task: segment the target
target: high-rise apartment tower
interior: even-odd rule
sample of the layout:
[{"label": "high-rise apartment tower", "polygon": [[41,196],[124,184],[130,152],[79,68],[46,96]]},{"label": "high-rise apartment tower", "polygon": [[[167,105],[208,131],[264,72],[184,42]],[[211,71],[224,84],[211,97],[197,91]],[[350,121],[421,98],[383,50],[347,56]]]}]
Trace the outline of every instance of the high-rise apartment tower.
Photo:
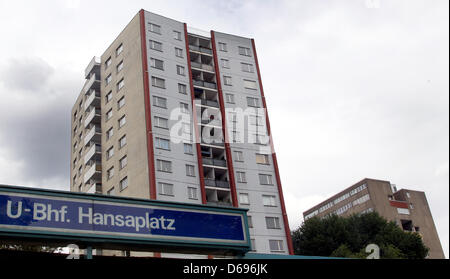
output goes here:
[{"label": "high-rise apartment tower", "polygon": [[254,40],[213,31],[205,32],[190,28],[184,23],[141,10],[131,21],[100,57],[92,59],[85,71],[86,82],[72,110],[71,191],[154,199],[159,200],[210,205],[248,208],[249,222],[253,251],[260,253],[292,253],[292,245],[276,157],[271,139],[270,128]]}]

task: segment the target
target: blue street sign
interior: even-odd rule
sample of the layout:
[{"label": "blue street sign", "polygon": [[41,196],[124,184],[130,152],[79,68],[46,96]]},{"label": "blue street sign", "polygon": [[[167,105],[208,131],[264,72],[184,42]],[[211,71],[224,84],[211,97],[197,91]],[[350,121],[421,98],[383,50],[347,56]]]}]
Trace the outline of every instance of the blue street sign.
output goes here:
[{"label": "blue street sign", "polygon": [[228,247],[245,250],[249,249],[248,229],[245,210],[240,209],[211,207],[186,204],[134,199],[103,196],[65,192],[31,190],[20,187],[20,191],[14,191],[14,187],[6,186],[0,186],[0,232],[18,232],[22,233],[67,235],[89,237],[102,239],[115,238],[144,241],[148,244],[157,241],[159,245],[179,243],[196,245],[196,244]]}]

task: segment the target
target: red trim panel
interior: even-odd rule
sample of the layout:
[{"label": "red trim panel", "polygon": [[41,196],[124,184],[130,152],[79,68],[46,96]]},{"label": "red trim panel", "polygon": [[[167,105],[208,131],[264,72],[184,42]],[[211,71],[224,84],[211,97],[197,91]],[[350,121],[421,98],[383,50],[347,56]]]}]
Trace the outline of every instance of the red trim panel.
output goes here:
[{"label": "red trim panel", "polygon": [[149,178],[150,194],[150,199],[156,200],[156,181],[154,161],[154,154],[153,141],[152,130],[151,111],[149,85],[148,70],[147,51],[146,42],[145,19],[145,15],[144,10],[140,10],[140,31],[141,43],[142,61],[143,75],[144,97],[145,111],[146,127],[147,147],[148,169]]},{"label": "red trim panel", "polygon": [[237,196],[233,165],[232,162],[232,157],[229,143],[228,139],[228,132],[226,126],[225,109],[222,89],[221,85],[218,59],[215,41],[215,36],[214,31],[211,31],[211,41],[213,52],[215,68],[217,85],[220,107],[221,107],[222,125],[223,133],[225,140],[225,149],[228,169],[230,181],[230,186],[232,201],[234,207],[239,207]]},{"label": "red trim panel", "polygon": [[268,134],[270,138],[271,149],[272,151],[272,156],[275,172],[278,190],[279,192],[280,202],[283,218],[285,232],[287,240],[288,249],[290,255],[293,255],[294,253],[293,245],[291,237],[287,214],[284,199],[281,182],[278,166],[276,154],[274,148],[271,132],[269,119],[268,115],[266,102],[263,89],[259,65],[256,50],[254,39],[251,39],[252,45],[255,61],[258,78],[262,100],[262,103],[265,110],[266,118],[266,122]]},{"label": "red trim panel", "polygon": [[390,205],[394,207],[401,208],[409,209],[408,208],[408,204],[407,202],[397,201],[390,201]]},{"label": "red trim panel", "polygon": [[195,137],[195,142],[197,153],[198,165],[200,184],[202,204],[207,204],[206,197],[206,193],[204,177],[202,158],[201,153],[200,138],[199,133],[197,116],[195,102],[194,88],[193,86],[192,73],[190,57],[189,46],[188,34],[187,29],[187,25],[188,24],[184,23],[184,27],[186,46],[187,60],[189,75],[190,88],[192,104],[192,110],[194,127]]}]

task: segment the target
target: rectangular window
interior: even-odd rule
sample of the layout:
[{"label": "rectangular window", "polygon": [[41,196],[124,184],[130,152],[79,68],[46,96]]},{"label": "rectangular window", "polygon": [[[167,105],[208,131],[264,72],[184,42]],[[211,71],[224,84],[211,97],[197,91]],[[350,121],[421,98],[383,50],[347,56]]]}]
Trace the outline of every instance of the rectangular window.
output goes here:
[{"label": "rectangular window", "polygon": [[123,127],[126,123],[126,119],[125,115],[121,117],[118,121],[119,125],[119,128]]},{"label": "rectangular window", "polygon": [[111,108],[109,111],[108,109],[108,112],[106,114],[106,120],[108,120],[112,117],[113,113]]},{"label": "rectangular window", "polygon": [[239,196],[239,203],[244,205],[248,205],[250,204],[249,200],[249,196],[248,193],[240,193]]},{"label": "rectangular window", "polygon": [[106,60],[105,65],[105,69],[106,69],[110,66],[112,62],[111,57],[110,57]]},{"label": "rectangular window", "polygon": [[267,230],[268,229],[281,229],[280,225],[280,221],[278,217],[265,217],[266,223]]},{"label": "rectangular window", "polygon": [[165,81],[164,79],[152,76],[151,78],[152,82],[152,86],[161,88],[165,88]]},{"label": "rectangular window", "polygon": [[223,77],[224,79],[224,85],[231,86],[232,84],[232,78],[229,76],[225,76]]},{"label": "rectangular window", "polygon": [[252,216],[247,216],[248,227],[251,228],[253,228]]},{"label": "rectangular window", "polygon": [[248,182],[246,180],[246,176],[245,172],[241,172],[237,171],[236,174],[237,178],[237,182],[244,183]]},{"label": "rectangular window", "polygon": [[185,68],[183,66],[177,65],[177,74],[180,75],[184,76],[185,74]]},{"label": "rectangular window", "polygon": [[166,150],[170,150],[170,142],[169,140],[157,137],[155,139],[155,144],[156,148]]},{"label": "rectangular window", "polygon": [[163,183],[164,182],[159,182],[159,194],[161,195],[174,196],[173,189],[173,184]]},{"label": "rectangular window", "polygon": [[163,51],[162,47],[162,43],[156,41],[150,40],[149,42],[150,48],[157,51],[161,51],[161,52]]},{"label": "rectangular window", "polygon": [[269,164],[269,156],[265,154],[256,154],[256,163],[259,164],[267,164],[265,165]]},{"label": "rectangular window", "polygon": [[402,214],[409,215],[410,213],[409,209],[405,208],[397,208],[398,214]]},{"label": "rectangular window", "polygon": [[221,59],[223,69],[224,68],[230,69],[228,68],[230,68],[229,61],[228,59]]},{"label": "rectangular window", "polygon": [[234,104],[235,103],[234,96],[233,94],[226,93],[225,95],[226,103]]},{"label": "rectangular window", "polygon": [[192,165],[186,165],[186,175],[189,176],[195,177],[195,167]]},{"label": "rectangular window", "polygon": [[245,80],[244,78],[244,88],[248,89],[255,90],[257,89],[257,85],[256,81],[250,80]]},{"label": "rectangular window", "polygon": [[124,86],[124,79],[121,79],[117,84],[117,91],[121,90]]},{"label": "rectangular window", "polygon": [[114,167],[112,167],[108,169],[107,172],[107,178],[108,180],[112,178],[114,174]]},{"label": "rectangular window", "polygon": [[198,199],[197,194],[197,189],[194,187],[189,187],[187,188],[188,190],[188,198],[191,199],[197,200]]},{"label": "rectangular window", "polygon": [[125,96],[123,96],[119,99],[118,104],[118,109],[122,108],[125,104]]},{"label": "rectangular window", "polygon": [[153,58],[150,58],[150,65],[153,69],[154,68],[161,70],[164,70],[164,61],[162,60],[157,59]]},{"label": "rectangular window", "polygon": [[123,44],[120,44],[118,48],[116,50],[116,56],[119,56],[123,51]]},{"label": "rectangular window", "polygon": [[112,100],[112,91],[108,92],[110,93],[107,93],[106,98],[106,103],[107,103]]},{"label": "rectangular window", "polygon": [[114,193],[114,187],[113,187],[107,191],[107,195],[113,195]]},{"label": "rectangular window", "polygon": [[120,181],[120,191],[121,191],[128,187],[128,179],[129,178],[125,177]]},{"label": "rectangular window", "polygon": [[176,40],[180,40],[180,41],[182,40],[182,36],[181,32],[174,30],[173,31],[173,38]]},{"label": "rectangular window", "polygon": [[180,102],[180,109],[182,113],[189,113],[189,105],[186,103],[184,103]]},{"label": "rectangular window", "polygon": [[238,48],[239,52],[240,55],[249,56],[251,56],[251,53],[250,48],[244,47],[239,46]]},{"label": "rectangular window", "polygon": [[157,34],[161,34],[161,26],[158,25],[153,23],[149,23],[149,31]]},{"label": "rectangular window", "polygon": [[127,164],[127,157],[126,155],[122,157],[119,161],[119,165],[120,169],[123,169]]},{"label": "rectangular window", "polygon": [[154,117],[155,123],[155,127],[164,128],[164,129],[168,129],[168,119],[167,119],[160,117],[156,116]]},{"label": "rectangular window", "polygon": [[185,154],[189,154],[192,155],[193,153],[193,148],[192,144],[184,143],[184,152]]},{"label": "rectangular window", "polygon": [[113,135],[113,127],[111,127],[107,132],[107,137],[106,138],[107,140],[111,138]]},{"label": "rectangular window", "polygon": [[241,63],[241,68],[243,72],[254,73],[254,68],[252,64],[246,63]]},{"label": "rectangular window", "polygon": [[175,53],[176,57],[183,58],[183,49],[175,47]]},{"label": "rectangular window", "polygon": [[280,252],[284,251],[283,246],[283,241],[281,240],[269,240],[269,245],[271,252]]},{"label": "rectangular window", "polygon": [[107,152],[106,157],[107,155],[107,159],[111,158],[114,154],[114,147],[112,147],[108,149]]},{"label": "rectangular window", "polygon": [[273,185],[273,179],[272,175],[264,174],[259,174],[259,180],[261,185]]},{"label": "rectangular window", "polygon": [[126,135],[122,136],[119,140],[119,149],[125,146],[127,142]]},{"label": "rectangular window", "polygon": [[247,105],[250,107],[259,107],[259,100],[258,98],[248,97],[247,98]]},{"label": "rectangular window", "polygon": [[154,94],[153,99],[154,103],[153,101],[154,106],[166,109],[167,107],[167,99],[162,97],[156,96]]},{"label": "rectangular window", "polygon": [[241,151],[234,151],[235,159],[235,161],[242,162],[244,161],[243,154],[243,152]]},{"label": "rectangular window", "polygon": [[163,172],[172,172],[172,166],[170,161],[160,160],[158,158],[157,163],[157,170]]},{"label": "rectangular window", "polygon": [[122,60],[117,66],[116,69],[118,74],[121,70],[122,70],[124,65]]},{"label": "rectangular window", "polygon": [[227,47],[226,43],[219,42],[218,45],[219,50],[222,51],[226,52],[227,51]]},{"label": "rectangular window", "polygon": [[105,79],[105,82],[107,86],[112,80],[112,77],[110,73]]},{"label": "rectangular window", "polygon": [[276,205],[275,196],[271,195],[264,195],[262,196],[263,200],[263,205],[269,207],[276,207]]},{"label": "rectangular window", "polygon": [[181,94],[187,94],[187,86],[184,84],[180,84],[179,82],[178,87],[178,92]]}]

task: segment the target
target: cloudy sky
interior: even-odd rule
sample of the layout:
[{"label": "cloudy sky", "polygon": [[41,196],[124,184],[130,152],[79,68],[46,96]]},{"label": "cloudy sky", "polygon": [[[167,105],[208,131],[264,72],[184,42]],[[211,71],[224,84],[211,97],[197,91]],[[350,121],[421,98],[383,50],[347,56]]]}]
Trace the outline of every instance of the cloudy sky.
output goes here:
[{"label": "cloudy sky", "polygon": [[126,1],[42,0],[38,1],[0,0],[0,183],[69,190],[70,110],[83,84],[84,69],[94,55],[100,55],[141,8],[184,22],[190,26],[205,30],[213,30],[255,38],[277,155],[279,162],[291,229],[298,227],[302,221],[302,212],[328,197],[366,177],[389,180],[400,188],[410,188],[426,192],[442,244],[447,257],[449,244],[449,26],[449,0],[340,0],[258,0]]}]

